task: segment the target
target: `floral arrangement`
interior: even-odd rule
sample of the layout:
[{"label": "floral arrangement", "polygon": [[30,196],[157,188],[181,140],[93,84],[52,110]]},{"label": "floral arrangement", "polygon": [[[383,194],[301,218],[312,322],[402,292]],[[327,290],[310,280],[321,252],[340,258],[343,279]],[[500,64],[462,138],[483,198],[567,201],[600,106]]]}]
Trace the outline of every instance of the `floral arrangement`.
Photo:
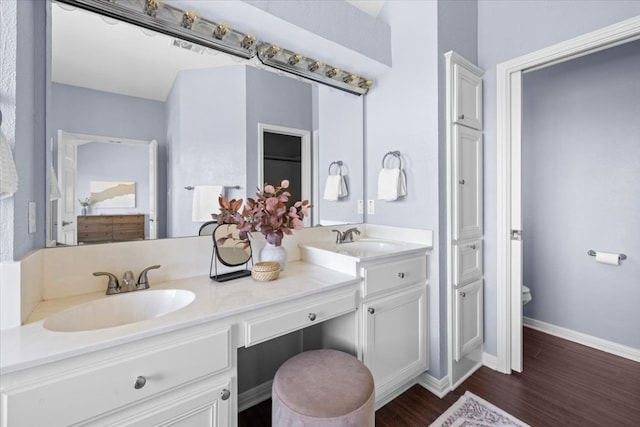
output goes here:
[{"label": "floral arrangement", "polygon": [[303,218],[308,214],[308,210],[312,207],[308,200],[298,201],[288,208],[286,204],[291,194],[286,190],[289,186],[289,180],[282,180],[280,186],[266,185],[262,191],[258,190],[256,199],[248,198],[243,207],[243,199],[233,199],[229,201],[223,196],[219,196],[220,213],[211,215],[220,223],[236,224],[240,239],[247,239],[250,232],[258,231],[264,235],[267,242],[276,246],[280,246],[285,235],[291,235],[293,229],[298,230],[303,228]]},{"label": "floral arrangement", "polygon": [[90,207],[92,203],[92,201],[90,197],[86,197],[84,200],[80,199],[78,199],[79,202],[82,207],[85,208]]}]

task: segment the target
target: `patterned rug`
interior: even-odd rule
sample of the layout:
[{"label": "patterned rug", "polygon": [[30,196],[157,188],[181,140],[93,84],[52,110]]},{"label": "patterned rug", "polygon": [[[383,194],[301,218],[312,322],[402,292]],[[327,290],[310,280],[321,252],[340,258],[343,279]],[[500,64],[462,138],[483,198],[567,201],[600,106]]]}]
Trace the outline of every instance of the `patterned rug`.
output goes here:
[{"label": "patterned rug", "polygon": [[429,427],[531,427],[488,402],[468,391],[465,394],[434,422]]}]

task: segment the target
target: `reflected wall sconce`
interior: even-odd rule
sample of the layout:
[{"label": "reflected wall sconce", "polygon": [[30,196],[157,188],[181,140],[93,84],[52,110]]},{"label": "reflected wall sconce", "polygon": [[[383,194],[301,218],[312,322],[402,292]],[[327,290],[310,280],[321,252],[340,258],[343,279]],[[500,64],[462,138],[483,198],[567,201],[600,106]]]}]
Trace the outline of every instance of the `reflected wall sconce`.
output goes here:
[{"label": "reflected wall sconce", "polygon": [[108,17],[120,20],[193,43],[247,59],[257,56],[263,64],[324,84],[358,95],[366,94],[373,85],[372,80],[335,67],[269,43],[260,42],[255,35],[243,33],[232,28],[227,24],[214,22],[200,16],[192,10],[183,10],[157,0],[56,0],[59,2],[82,8]]}]

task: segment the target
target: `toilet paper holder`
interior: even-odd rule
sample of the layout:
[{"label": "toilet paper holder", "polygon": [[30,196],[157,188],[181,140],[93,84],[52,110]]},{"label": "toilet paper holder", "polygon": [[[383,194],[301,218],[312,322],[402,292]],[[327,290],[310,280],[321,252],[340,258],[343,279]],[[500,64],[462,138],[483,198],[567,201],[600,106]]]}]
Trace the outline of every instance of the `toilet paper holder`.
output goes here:
[{"label": "toilet paper holder", "polygon": [[[590,256],[596,256],[596,251],[592,249],[591,249],[586,253]],[[618,258],[622,261],[623,260],[627,259],[627,255],[625,254],[619,254]]]}]

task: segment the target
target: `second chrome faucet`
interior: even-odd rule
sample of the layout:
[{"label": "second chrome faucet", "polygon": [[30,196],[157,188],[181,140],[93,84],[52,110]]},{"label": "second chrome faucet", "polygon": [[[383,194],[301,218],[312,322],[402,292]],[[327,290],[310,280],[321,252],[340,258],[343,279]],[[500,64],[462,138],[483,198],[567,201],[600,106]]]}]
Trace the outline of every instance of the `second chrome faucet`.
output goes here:
[{"label": "second chrome faucet", "polygon": [[337,233],[336,238],[336,243],[340,244],[341,243],[352,242],[353,240],[353,235],[360,235],[360,231],[358,229],[354,227],[355,228],[350,228],[342,232],[338,230],[335,229],[331,231]]},{"label": "second chrome faucet", "polygon": [[139,276],[136,284],[133,273],[131,270],[125,272],[122,279],[122,287],[114,274],[107,272],[93,272],[94,276],[109,276],[107,291],[106,289],[106,294],[110,295],[134,291],[148,289],[149,285],[147,274],[149,270],[160,268],[160,265],[154,265],[144,269]]}]

